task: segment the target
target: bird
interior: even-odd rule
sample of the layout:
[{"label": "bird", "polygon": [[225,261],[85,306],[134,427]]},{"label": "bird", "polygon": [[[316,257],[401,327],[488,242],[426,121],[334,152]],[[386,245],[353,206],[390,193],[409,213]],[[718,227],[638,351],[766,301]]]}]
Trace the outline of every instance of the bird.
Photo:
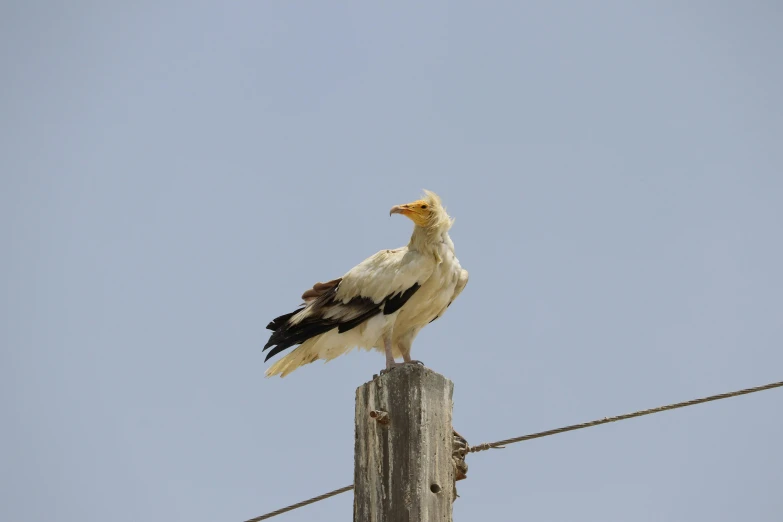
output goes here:
[{"label": "bird", "polygon": [[399,214],[410,219],[415,226],[407,246],[378,252],[360,263],[339,278],[317,283],[302,294],[303,303],[295,310],[273,319],[266,327],[273,332],[262,351],[270,349],[264,361],[293,346],[299,345],[267,369],[266,377],[277,375],[283,377],[300,367],[320,359],[329,361],[356,348],[381,351],[385,354],[386,364],[383,373],[405,364],[424,364],[411,358],[411,349],[414,340],[422,328],[441,317],[463,290],[468,282],[468,271],[462,268],[455,254],[453,242],[448,233],[454,221],[447,213],[439,196],[425,189],[423,197],[413,202],[392,207],[388,215]]}]

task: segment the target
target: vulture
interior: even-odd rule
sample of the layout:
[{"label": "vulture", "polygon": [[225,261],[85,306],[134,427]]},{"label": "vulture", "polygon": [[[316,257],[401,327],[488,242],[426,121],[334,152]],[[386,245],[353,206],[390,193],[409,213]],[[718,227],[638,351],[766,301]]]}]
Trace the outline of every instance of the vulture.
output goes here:
[{"label": "vulture", "polygon": [[[453,222],[435,193],[425,190],[424,197],[414,202],[392,207],[389,214],[402,214],[414,223],[413,233],[407,246],[391,250],[383,250],[368,258],[337,279],[317,283],[302,295],[303,304],[296,310],[273,319],[266,327],[273,332],[262,351],[269,350],[265,361],[291,347],[299,345],[267,369],[266,376],[285,376],[302,366],[320,359],[329,361],[355,348],[384,351],[386,361],[385,372],[403,364],[422,363],[411,359],[411,350],[414,339],[423,327],[439,318],[460,294],[468,282],[468,272],[461,267],[455,255],[454,245],[448,233]],[[404,362],[395,362],[401,356]]]}]

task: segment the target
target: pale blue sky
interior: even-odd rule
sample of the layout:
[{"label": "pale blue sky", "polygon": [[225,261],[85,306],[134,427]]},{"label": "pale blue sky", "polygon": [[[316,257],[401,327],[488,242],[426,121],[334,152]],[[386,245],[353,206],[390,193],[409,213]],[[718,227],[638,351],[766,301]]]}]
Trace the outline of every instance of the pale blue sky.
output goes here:
[{"label": "pale blue sky", "polygon": [[[343,273],[377,250],[406,244],[412,225],[387,211],[429,189],[439,192],[456,222],[451,235],[471,281],[454,307],[418,337],[412,355],[455,382],[454,426],[473,444],[783,379],[783,245],[783,9],[778,2],[393,2],[76,2],[4,2],[0,8],[0,237],[6,254],[0,258],[0,444],[0,519],[10,521],[240,521],[352,482],[354,390],[384,365],[382,354],[361,352],[304,368],[284,379],[262,379],[266,322],[297,305],[303,289]],[[457,521],[778,521],[783,510],[783,392],[777,390],[474,454],[454,510]],[[274,519],[283,521],[351,520],[352,494],[346,494]]]}]

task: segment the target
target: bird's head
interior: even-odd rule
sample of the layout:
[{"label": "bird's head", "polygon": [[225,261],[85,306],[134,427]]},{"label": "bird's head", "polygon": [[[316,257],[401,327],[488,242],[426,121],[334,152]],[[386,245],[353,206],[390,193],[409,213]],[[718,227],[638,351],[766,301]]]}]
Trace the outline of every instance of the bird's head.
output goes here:
[{"label": "bird's head", "polygon": [[390,215],[395,214],[401,214],[409,218],[418,226],[424,228],[439,228],[446,225],[450,226],[451,220],[441,202],[440,198],[433,192],[426,190],[423,198],[407,204],[397,205],[391,208]]}]

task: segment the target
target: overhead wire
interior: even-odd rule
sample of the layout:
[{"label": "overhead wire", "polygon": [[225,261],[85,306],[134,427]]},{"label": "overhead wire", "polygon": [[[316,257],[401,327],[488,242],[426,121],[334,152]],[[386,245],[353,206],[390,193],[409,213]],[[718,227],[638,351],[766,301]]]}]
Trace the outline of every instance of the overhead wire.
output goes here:
[{"label": "overhead wire", "polygon": [[259,522],[287,512],[325,499],[351,490],[355,487],[353,484],[312,498],[277,510],[248,520],[245,522]]},{"label": "overhead wire", "polygon": [[[609,423],[695,405],[772,389],[783,387],[783,381],[706,397],[662,406],[611,417],[606,417],[588,422],[582,423],[530,434],[489,443],[485,443],[469,447],[467,452],[477,452],[492,449],[500,449],[506,445],[596,426]],[[246,522],[259,522],[299,508],[354,489],[354,484],[341,488],[245,521]]]},{"label": "overhead wire", "polygon": [[501,448],[509,444],[520,442],[600,425],[604,424],[652,414],[704,403],[771,389],[783,386],[783,381],[760,386],[711,396],[649,409],[621,415],[599,419],[583,423],[502,440],[490,443],[485,443],[469,447],[468,452],[477,452],[489,449]]}]

